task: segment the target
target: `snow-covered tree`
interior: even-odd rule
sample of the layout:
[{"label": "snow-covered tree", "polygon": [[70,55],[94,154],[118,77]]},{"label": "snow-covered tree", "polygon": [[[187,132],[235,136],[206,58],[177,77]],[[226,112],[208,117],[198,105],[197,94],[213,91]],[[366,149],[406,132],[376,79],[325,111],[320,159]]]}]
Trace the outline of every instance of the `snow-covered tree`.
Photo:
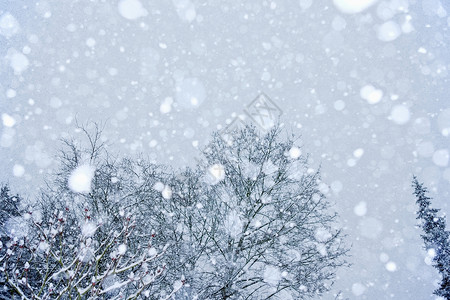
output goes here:
[{"label": "snow-covered tree", "polygon": [[419,208],[417,212],[417,219],[419,219],[423,232],[422,236],[427,252],[433,256],[434,267],[438,270],[442,277],[442,280],[438,289],[433,292],[436,295],[450,300],[450,232],[446,230],[446,222],[444,217],[438,215],[440,209],[431,208],[431,198],[427,196],[427,189],[415,176],[413,180],[414,194],[416,197],[416,202]]},{"label": "snow-covered tree", "polygon": [[196,169],[183,172],[173,184],[172,197],[174,216],[179,225],[175,233],[176,239],[184,241],[184,273],[190,286],[189,297],[195,296],[202,299],[308,299],[321,294],[330,287],[337,268],[346,264],[345,255],[348,250],[343,243],[343,236],[336,223],[336,214],[329,211],[330,205],[324,195],[326,185],[321,182],[319,171],[308,167],[307,159],[291,139],[281,140],[281,129],[277,127],[265,134],[259,134],[256,128],[247,125],[244,129],[231,133],[231,139],[224,140],[219,134],[215,134],[212,141],[203,152],[205,158]]},{"label": "snow-covered tree", "polygon": [[[18,217],[22,226],[26,225],[26,234],[11,234],[8,238],[9,242],[4,244],[1,263],[4,267],[8,276],[8,287],[17,296],[29,298],[68,298],[72,297],[85,299],[103,296],[107,298],[137,298],[147,296],[151,299],[165,299],[183,286],[180,276],[167,276],[168,264],[173,258],[166,255],[172,248],[167,237],[162,239],[158,228],[165,228],[162,221],[145,212],[142,203],[152,202],[162,194],[151,187],[162,179],[158,176],[167,176],[158,167],[143,160],[116,159],[108,153],[99,127],[94,123],[92,128],[79,127],[78,130],[84,132],[85,140],[64,140],[64,147],[59,156],[59,166],[54,175],[46,179],[47,185],[36,200],[36,206],[23,216]],[[160,212],[159,207],[154,207],[153,211]]]}]

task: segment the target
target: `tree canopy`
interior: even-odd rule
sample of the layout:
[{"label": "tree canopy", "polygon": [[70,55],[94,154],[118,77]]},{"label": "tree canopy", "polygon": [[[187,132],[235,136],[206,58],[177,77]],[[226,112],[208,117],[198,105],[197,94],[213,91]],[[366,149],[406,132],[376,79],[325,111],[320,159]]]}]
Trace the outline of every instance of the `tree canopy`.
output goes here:
[{"label": "tree canopy", "polygon": [[180,299],[310,299],[327,291],[334,281],[336,269],[347,264],[345,258],[348,249],[331,204],[325,197],[326,184],[320,179],[320,171],[309,166],[307,156],[302,154],[293,137],[282,138],[283,131],[279,126],[261,134],[256,127],[246,126],[230,133],[231,139],[224,140],[220,133],[215,133],[194,168],[174,170],[163,165],[151,163],[143,157],[118,159],[108,152],[98,127],[91,132],[83,128],[86,135],[86,144],[67,139],[60,154],[60,167],[48,181],[31,212],[21,213],[30,234],[26,236],[10,234],[1,263],[5,265],[8,285],[13,293],[25,298],[66,297],[84,298],[105,296],[134,299],[146,296],[152,299],[172,297]]}]

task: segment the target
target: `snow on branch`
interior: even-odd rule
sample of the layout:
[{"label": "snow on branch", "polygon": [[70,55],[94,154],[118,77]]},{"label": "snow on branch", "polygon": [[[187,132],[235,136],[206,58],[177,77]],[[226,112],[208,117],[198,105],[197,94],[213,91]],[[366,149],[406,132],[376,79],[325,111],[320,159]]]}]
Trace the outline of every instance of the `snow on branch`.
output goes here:
[{"label": "snow on branch", "polygon": [[[22,299],[64,299],[68,298],[87,299],[105,296],[109,299],[137,299],[142,293],[147,294],[151,291],[151,285],[164,273],[166,266],[161,263],[161,257],[166,254],[167,245],[158,251],[152,245],[151,241],[137,245],[130,245],[130,239],[134,233],[135,223],[130,215],[124,215],[119,230],[111,228],[109,232],[96,232],[103,227],[101,223],[96,224],[89,218],[76,224],[69,221],[70,210],[65,212],[57,211],[47,220],[36,218],[29,212],[23,220],[28,223],[30,235],[24,236],[10,235],[0,246],[0,271],[4,273],[9,295],[19,295]],[[170,295],[176,292],[184,284],[184,280],[181,285],[174,289]]]}]

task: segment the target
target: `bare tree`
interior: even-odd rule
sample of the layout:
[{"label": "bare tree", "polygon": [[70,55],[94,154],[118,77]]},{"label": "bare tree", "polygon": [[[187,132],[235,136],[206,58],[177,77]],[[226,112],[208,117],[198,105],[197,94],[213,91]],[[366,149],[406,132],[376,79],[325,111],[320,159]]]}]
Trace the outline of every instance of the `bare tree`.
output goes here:
[{"label": "bare tree", "polygon": [[336,227],[336,214],[329,211],[330,204],[325,198],[319,172],[308,167],[307,160],[294,145],[291,139],[280,141],[280,129],[276,128],[261,136],[254,127],[248,126],[232,133],[232,143],[223,140],[218,133],[203,153],[205,158],[196,170],[186,170],[174,184],[173,198],[175,214],[179,225],[175,234],[177,240],[183,239],[187,253],[185,269],[187,282],[191,285],[190,297],[193,293],[200,299],[305,299],[320,295],[330,287],[337,268],[346,264],[344,257],[348,250],[343,243],[341,230]]},{"label": "bare tree", "polygon": [[[85,299],[104,295],[136,298],[144,291],[153,299],[167,298],[174,291],[174,283],[181,282],[179,276],[170,276],[166,279],[169,259],[166,252],[171,249],[169,239],[156,230],[163,227],[161,218],[157,218],[160,209],[154,209],[149,213],[142,209],[162,194],[152,188],[155,182],[160,181],[159,177],[167,175],[157,166],[147,163],[142,159],[118,159],[110,155],[101,133],[101,128],[96,123],[77,128],[84,138],[79,140],[69,139],[63,140],[63,147],[58,157],[60,166],[51,177],[47,178],[47,184],[36,201],[36,206],[31,212],[35,215],[39,215],[42,222],[33,221],[29,225],[34,235],[21,240],[27,245],[28,253],[15,242],[9,243],[5,251],[12,251],[18,255],[14,257],[23,263],[23,257],[38,258],[28,270],[27,275],[32,273],[34,285],[30,285],[31,289],[22,289],[21,293],[27,297],[42,298],[48,285],[56,282],[47,279],[46,275],[35,270],[49,269],[50,275],[55,271],[66,279],[69,273],[77,272],[77,288],[72,288],[76,278],[69,281],[58,281],[61,298],[72,297]],[[88,184],[89,188],[85,190],[78,190],[70,180],[80,170],[87,169],[89,174],[79,174],[81,181]],[[53,245],[64,248],[70,245],[71,251],[63,252],[67,257],[55,257]],[[22,286],[9,276],[9,284],[18,294]],[[113,292],[111,288],[105,290],[101,287],[114,279],[121,284],[110,285],[118,288]],[[88,265],[78,259],[84,252],[91,255]],[[16,266],[11,265],[12,260],[5,256],[3,262],[17,271],[20,264]],[[115,257],[120,249],[126,249],[126,259]],[[158,280],[148,282],[152,269],[156,272]],[[49,252],[39,251],[39,245],[48,245]],[[92,235],[85,236],[86,228],[94,228]],[[43,289],[37,295],[34,286],[39,286]],[[83,289],[79,286],[94,282],[95,286],[86,285]],[[51,297],[59,297],[52,286],[53,293]],[[142,273],[143,268],[148,269],[148,274]],[[121,272],[110,272],[113,267]],[[112,258],[118,265],[112,266]],[[148,250],[153,254],[154,258],[148,255]],[[123,245],[119,250],[118,245]]]}]

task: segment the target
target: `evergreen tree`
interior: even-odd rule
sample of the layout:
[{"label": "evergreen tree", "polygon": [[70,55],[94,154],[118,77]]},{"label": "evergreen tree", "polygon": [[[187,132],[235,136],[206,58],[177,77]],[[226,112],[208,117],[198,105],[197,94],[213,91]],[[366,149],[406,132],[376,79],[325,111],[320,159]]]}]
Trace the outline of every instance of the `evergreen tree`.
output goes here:
[{"label": "evergreen tree", "polygon": [[[10,240],[9,236],[15,224],[13,223],[18,223],[21,215],[20,204],[21,200],[19,196],[10,194],[10,189],[8,185],[3,185],[0,190],[0,262],[5,255],[7,251],[6,246]],[[7,286],[6,281],[5,273],[0,271],[0,299],[11,299],[11,294],[12,290]]]},{"label": "evergreen tree", "polygon": [[0,190],[0,227],[1,229],[0,234],[5,235],[5,225],[8,220],[12,217],[17,217],[21,215],[20,210],[20,199],[18,195],[10,195],[10,189],[8,185],[3,185]]},{"label": "evergreen tree", "polygon": [[428,189],[414,177],[413,182],[413,186],[415,189],[414,194],[416,197],[416,202],[419,208],[417,212],[417,219],[420,219],[422,229],[424,233],[421,235],[424,241],[426,250],[430,253],[434,253],[433,261],[434,263],[434,267],[438,270],[442,277],[442,280],[439,288],[433,292],[436,295],[442,297],[448,300],[450,299],[450,245],[449,240],[450,232],[446,230],[446,224],[445,217],[438,216],[439,209],[431,208],[431,198],[427,196]]}]

